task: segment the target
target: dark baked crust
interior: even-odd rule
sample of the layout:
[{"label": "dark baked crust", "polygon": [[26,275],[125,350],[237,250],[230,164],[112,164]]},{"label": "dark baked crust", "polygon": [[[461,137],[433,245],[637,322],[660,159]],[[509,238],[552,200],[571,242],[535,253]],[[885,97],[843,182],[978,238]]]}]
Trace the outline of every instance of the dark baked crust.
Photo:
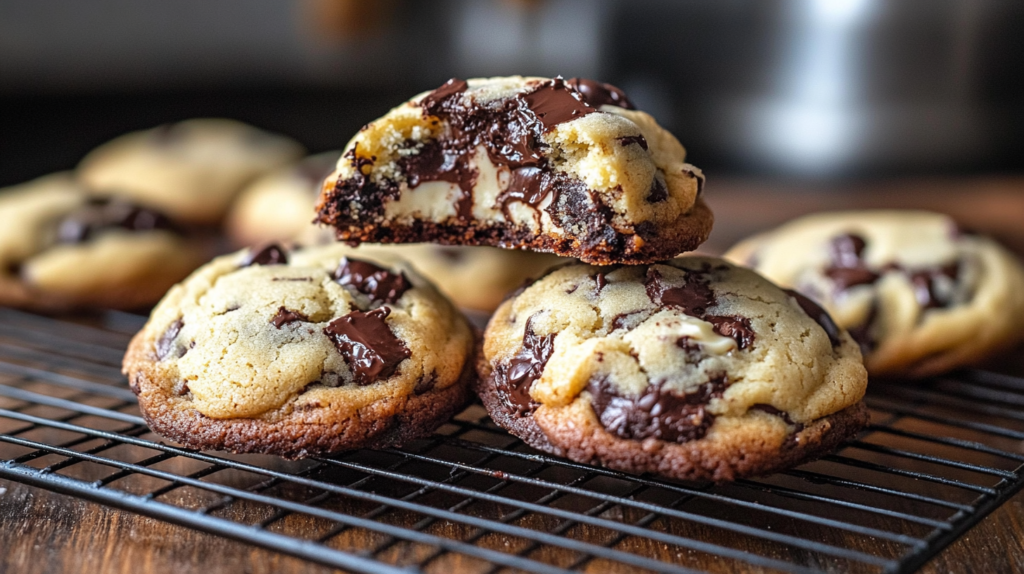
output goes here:
[{"label": "dark baked crust", "polygon": [[331,201],[330,191],[326,190],[319,203],[317,221],[334,227],[338,240],[356,244],[363,242],[384,243],[410,243],[429,242],[450,245],[479,245],[546,252],[568,257],[573,257],[595,265],[625,264],[630,265],[647,264],[672,258],[681,253],[695,249],[706,240],[712,230],[713,214],[700,196],[690,212],[674,221],[672,227],[662,227],[648,233],[626,233],[605,225],[590,231],[584,236],[558,236],[538,233],[528,228],[515,225],[485,225],[476,221],[441,223],[419,220],[410,225],[369,218],[355,222],[345,215],[349,205]]},{"label": "dark baked crust", "polygon": [[555,409],[541,406],[532,416],[517,416],[500,401],[494,387],[489,363],[481,355],[478,359],[478,375],[474,388],[494,422],[539,450],[583,463],[600,465],[617,470],[633,473],[655,473],[682,480],[708,480],[722,482],[744,477],[765,475],[817,459],[833,451],[864,428],[868,422],[868,412],[862,401],[800,427],[786,424],[781,418],[765,414],[744,423],[749,429],[731,429],[717,435],[713,432],[703,439],[678,444],[651,439],[641,441],[622,439],[606,431],[597,419],[587,397],[581,396],[568,406]]},{"label": "dark baked crust", "polygon": [[459,380],[444,388],[431,390],[419,395],[394,396],[368,405],[354,412],[349,409],[315,408],[293,408],[293,402],[258,418],[214,419],[203,415],[190,406],[188,398],[173,393],[174,382],[154,380],[149,344],[144,331],[136,335],[129,346],[123,365],[131,387],[138,398],[143,417],[154,432],[194,449],[269,454],[295,459],[360,448],[377,448],[396,447],[428,435],[462,408],[469,396],[468,387],[474,375],[473,356],[468,357]]}]

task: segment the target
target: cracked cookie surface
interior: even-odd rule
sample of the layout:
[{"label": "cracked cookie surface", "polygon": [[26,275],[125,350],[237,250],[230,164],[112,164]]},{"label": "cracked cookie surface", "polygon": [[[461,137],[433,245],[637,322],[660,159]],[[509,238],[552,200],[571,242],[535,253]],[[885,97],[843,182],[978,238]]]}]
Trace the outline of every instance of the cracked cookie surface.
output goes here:
[{"label": "cracked cookie surface", "polygon": [[178,221],[197,224],[215,224],[221,219],[235,195],[255,177],[295,160],[302,155],[302,147],[292,140],[236,121],[224,119],[193,119],[123,135],[96,148],[80,162],[77,172],[82,184],[97,192],[129,198],[142,205],[158,209]]},{"label": "cracked cookie surface", "polygon": [[744,240],[726,253],[727,258],[753,268],[775,282],[799,290],[828,309],[838,324],[848,329],[861,344],[868,370],[875,375],[927,376],[978,361],[1022,339],[1020,325],[1024,318],[1024,269],[1013,255],[989,238],[962,230],[950,216],[920,211],[867,211],[824,213],[801,218],[769,232]]},{"label": "cracked cookie surface", "polygon": [[98,307],[130,310],[153,304],[174,284],[202,263],[207,257],[206,249],[197,241],[183,234],[161,213],[134,205],[122,199],[91,197],[73,179],[70,173],[57,173],[0,191],[0,304],[45,311],[54,311]]},{"label": "cracked cookie surface", "polygon": [[396,445],[430,433],[464,403],[475,339],[467,323],[451,304],[404,262],[394,257],[355,258],[339,245],[290,250],[271,245],[217,258],[170,291],[130,346],[123,366],[148,422],[155,431],[195,448],[270,453],[294,458],[361,447]]},{"label": "cracked cookie surface", "polygon": [[494,420],[535,447],[580,461],[635,472],[654,472],[682,479],[730,480],[740,476],[763,474],[819,456],[857,432],[867,420],[861,400],[868,380],[856,342],[819,307],[800,295],[786,292],[752,272],[711,257],[683,257],[664,263],[645,266],[603,267],[573,265],[557,269],[505,302],[494,315],[486,332],[476,388]]},{"label": "cracked cookie surface", "polygon": [[643,263],[668,258],[697,247],[709,234],[713,219],[701,196],[704,174],[685,161],[685,148],[649,115],[636,109],[619,88],[591,80],[514,77],[462,80],[454,79],[432,92],[421,94],[363,128],[349,143],[335,173],[326,179],[317,207],[319,222],[332,226],[341,240],[390,243],[431,242],[464,245],[486,245],[548,252],[596,263]]}]

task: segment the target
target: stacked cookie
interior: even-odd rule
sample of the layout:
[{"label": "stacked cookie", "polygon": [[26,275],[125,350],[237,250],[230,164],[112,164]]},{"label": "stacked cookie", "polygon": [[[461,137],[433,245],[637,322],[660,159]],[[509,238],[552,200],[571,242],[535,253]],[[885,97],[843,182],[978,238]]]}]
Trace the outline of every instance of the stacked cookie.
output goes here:
[{"label": "stacked cookie", "polygon": [[867,418],[861,402],[867,379],[857,343],[812,301],[720,260],[694,257],[668,260],[706,240],[713,219],[702,198],[703,174],[685,161],[685,151],[675,138],[613,86],[592,81],[512,77],[449,82],[436,90],[416,97],[363,128],[350,142],[336,171],[326,181],[317,206],[317,220],[334,228],[338,239],[350,242],[431,242],[453,245],[484,245],[553,253],[586,261],[556,269],[502,303],[486,328],[475,388],[494,421],[537,448],[577,460],[635,472],[655,472],[678,478],[723,480],[765,473],[821,455],[862,428]]},{"label": "stacked cookie", "polygon": [[[339,244],[253,248],[215,260],[169,292],[129,348],[124,368],[153,429],[191,446],[297,457],[367,446],[397,445],[432,431],[458,408],[473,386],[496,422],[537,448],[577,460],[635,472],[655,472],[678,478],[723,480],[768,472],[821,455],[858,431],[867,421],[861,402],[867,378],[857,342],[812,301],[720,259],[674,256],[698,246],[710,233],[712,217],[702,198],[703,177],[677,140],[613,86],[593,81],[512,77],[451,82],[402,104],[355,135],[322,185],[315,217],[345,243],[429,243],[420,249],[494,249],[504,257],[543,253],[573,258],[505,299],[491,319],[478,352],[470,326],[453,305],[388,247],[356,248]],[[487,279],[468,274],[448,289],[468,292]]]},{"label": "stacked cookie", "polygon": [[0,191],[0,283],[0,304],[47,311],[100,307],[136,310],[153,304],[174,284],[210,257],[216,247],[212,225],[219,222],[233,197],[252,179],[301,155],[301,146],[290,140],[230,120],[192,120],[122,136],[92,151],[74,172],[55,174]]}]

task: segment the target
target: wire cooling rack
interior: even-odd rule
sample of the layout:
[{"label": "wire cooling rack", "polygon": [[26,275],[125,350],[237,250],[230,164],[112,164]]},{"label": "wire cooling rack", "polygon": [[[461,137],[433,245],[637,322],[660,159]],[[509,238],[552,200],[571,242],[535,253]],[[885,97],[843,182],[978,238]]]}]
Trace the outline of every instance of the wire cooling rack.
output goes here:
[{"label": "wire cooling rack", "polygon": [[1021,488],[1024,432],[1024,379],[975,370],[920,383],[874,383],[867,399],[874,423],[855,441],[834,455],[783,473],[724,485],[670,481],[647,475],[633,476],[540,454],[492,424],[479,404],[471,406],[432,436],[400,450],[362,451],[300,461],[191,451],[167,443],[146,428],[119,368],[123,348],[143,317],[108,313],[89,326],[0,308],[0,477],[234,539],[328,566],[355,572],[560,572],[576,570],[603,572],[785,571],[913,572]]}]

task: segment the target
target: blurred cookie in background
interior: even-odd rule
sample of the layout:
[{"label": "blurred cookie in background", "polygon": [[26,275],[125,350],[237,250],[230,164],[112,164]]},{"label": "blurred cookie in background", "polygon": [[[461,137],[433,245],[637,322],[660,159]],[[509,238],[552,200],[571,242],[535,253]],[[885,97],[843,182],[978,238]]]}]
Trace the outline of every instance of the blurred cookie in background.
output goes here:
[{"label": "blurred cookie in background", "polygon": [[98,193],[126,197],[141,205],[158,209],[177,221],[193,224],[214,224],[221,220],[230,203],[246,184],[258,176],[297,159],[303,154],[302,146],[289,138],[264,131],[237,121],[224,119],[193,119],[124,135],[94,149],[79,163],[78,178],[84,186]]},{"label": "blurred cookie in background", "polygon": [[99,307],[131,310],[147,306],[159,300],[167,289],[205,261],[210,253],[202,242],[188,237],[162,213],[135,205],[124,199],[89,196],[70,173],[57,173],[0,191],[0,265],[0,305],[50,311]]},{"label": "blurred cookie in background", "polygon": [[744,240],[729,250],[725,258],[751,267],[778,284],[798,290],[825,307],[841,327],[847,328],[861,346],[869,373],[876,375],[928,376],[986,359],[1024,337],[1019,325],[1024,321],[1024,268],[1014,255],[990,238],[967,231],[946,215],[921,211],[882,210],[822,213],[797,219],[777,228]]},{"label": "blurred cookie in background", "polygon": [[225,221],[225,230],[232,241],[239,247],[274,241],[287,241],[310,232],[314,215],[314,203],[324,179],[333,171],[340,156],[341,151],[332,151],[309,156],[296,163],[281,167],[257,179],[244,189],[232,205]]}]

